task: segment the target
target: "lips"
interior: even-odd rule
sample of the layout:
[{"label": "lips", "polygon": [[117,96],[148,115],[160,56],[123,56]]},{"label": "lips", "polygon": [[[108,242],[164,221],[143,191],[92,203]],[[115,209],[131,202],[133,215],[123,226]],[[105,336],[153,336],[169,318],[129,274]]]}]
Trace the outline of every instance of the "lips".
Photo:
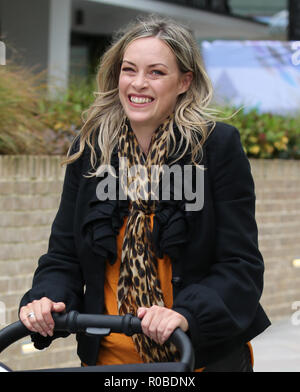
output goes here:
[{"label": "lips", "polygon": [[129,99],[131,103],[136,104],[146,104],[150,103],[154,100],[153,98],[149,96],[133,95],[129,95]]}]

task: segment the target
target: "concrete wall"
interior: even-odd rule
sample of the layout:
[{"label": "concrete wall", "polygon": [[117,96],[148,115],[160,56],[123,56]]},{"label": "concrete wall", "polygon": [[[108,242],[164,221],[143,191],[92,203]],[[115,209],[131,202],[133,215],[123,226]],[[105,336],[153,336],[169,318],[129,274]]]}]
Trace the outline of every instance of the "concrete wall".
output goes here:
[{"label": "concrete wall", "polygon": [[[269,39],[270,35],[267,27],[263,25],[246,20],[205,11],[167,2],[147,0],[92,0],[88,1],[84,0],[72,0],[72,31],[77,32],[93,34],[110,34],[136,17],[144,14],[155,13],[175,19],[189,27],[194,33],[197,39],[234,39],[241,40],[246,39],[250,40],[265,39]],[[77,9],[81,9],[84,14],[84,23],[81,25],[76,25],[74,17],[74,13]]]},{"label": "concrete wall", "polygon": [[28,67],[33,67],[35,71],[43,72],[46,71],[45,77],[49,85],[50,93],[53,86],[62,87],[66,87],[68,82],[70,41],[71,9],[71,0],[28,0],[24,1],[16,0],[0,0],[0,5],[1,37],[8,49],[8,59],[12,58],[11,54],[17,55],[17,60],[18,64],[23,64]]},{"label": "concrete wall", "polygon": [[[17,320],[17,312],[20,299],[26,290],[29,289],[38,258],[47,250],[51,224],[56,213],[61,193],[64,170],[59,166],[60,157],[8,156],[0,156],[0,300],[5,306],[5,319],[0,328]],[[291,306],[294,301],[300,301],[300,269],[292,267],[292,260],[300,256],[300,161],[264,160],[251,160],[252,170],[256,185],[257,203],[257,218],[260,248],[265,260],[265,287],[261,302],[272,321],[292,316]],[[3,352],[0,360],[15,370],[48,367],[78,366],[74,336],[55,341],[50,348],[42,352],[23,353],[24,343],[28,343],[28,339],[22,340]]]},{"label": "concrete wall", "polygon": [[5,43],[8,49],[12,48],[17,51],[18,56],[21,56],[23,62],[29,67],[35,67],[41,71],[46,70],[48,63],[48,45],[49,23],[49,0],[42,1],[38,0],[19,1],[15,0],[0,0],[1,12],[1,27],[2,39]]}]

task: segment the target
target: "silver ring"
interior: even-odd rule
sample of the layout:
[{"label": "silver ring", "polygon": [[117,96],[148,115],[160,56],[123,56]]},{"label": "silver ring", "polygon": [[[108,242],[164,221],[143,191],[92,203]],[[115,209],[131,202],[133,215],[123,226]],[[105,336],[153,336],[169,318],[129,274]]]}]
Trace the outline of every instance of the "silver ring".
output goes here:
[{"label": "silver ring", "polygon": [[31,312],[27,314],[27,317],[30,318],[35,317],[35,313],[33,312]]}]

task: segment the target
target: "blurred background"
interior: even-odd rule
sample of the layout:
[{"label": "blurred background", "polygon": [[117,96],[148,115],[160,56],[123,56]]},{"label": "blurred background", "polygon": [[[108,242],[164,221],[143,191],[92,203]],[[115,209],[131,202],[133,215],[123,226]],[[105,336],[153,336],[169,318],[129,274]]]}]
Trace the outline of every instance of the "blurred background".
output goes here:
[{"label": "blurred background", "polygon": [[[240,132],[244,150],[249,158],[255,182],[257,201],[256,217],[258,225],[260,249],[265,261],[265,287],[261,302],[274,325],[253,342],[257,371],[300,371],[300,313],[300,193],[300,0],[175,0],[171,1],[151,0],[0,0],[0,328],[17,320],[18,304],[25,291],[29,288],[38,259],[47,249],[51,225],[59,203],[64,171],[60,166],[61,157],[67,152],[69,144],[83,124],[82,112],[93,102],[96,87],[95,76],[101,55],[108,46],[115,32],[138,16],[156,13],[184,23],[193,33],[199,45],[207,71],[215,89],[213,104],[226,115],[232,114],[237,108],[242,109],[229,120]],[[78,365],[74,336],[54,342],[44,353],[36,351],[27,338],[13,345],[3,353],[0,360],[15,369],[27,369]]]}]

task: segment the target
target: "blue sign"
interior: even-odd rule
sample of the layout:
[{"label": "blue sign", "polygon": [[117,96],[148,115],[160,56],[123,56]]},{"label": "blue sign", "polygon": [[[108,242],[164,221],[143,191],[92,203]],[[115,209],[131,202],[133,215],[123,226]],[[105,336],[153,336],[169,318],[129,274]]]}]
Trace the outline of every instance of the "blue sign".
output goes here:
[{"label": "blue sign", "polygon": [[261,112],[269,112],[283,114],[290,114],[300,111],[300,41],[287,42],[283,41],[222,41],[218,40],[212,42],[202,41],[202,54],[206,68],[215,90],[215,102],[219,104],[227,104],[239,107],[243,105],[247,109],[256,108]]}]

